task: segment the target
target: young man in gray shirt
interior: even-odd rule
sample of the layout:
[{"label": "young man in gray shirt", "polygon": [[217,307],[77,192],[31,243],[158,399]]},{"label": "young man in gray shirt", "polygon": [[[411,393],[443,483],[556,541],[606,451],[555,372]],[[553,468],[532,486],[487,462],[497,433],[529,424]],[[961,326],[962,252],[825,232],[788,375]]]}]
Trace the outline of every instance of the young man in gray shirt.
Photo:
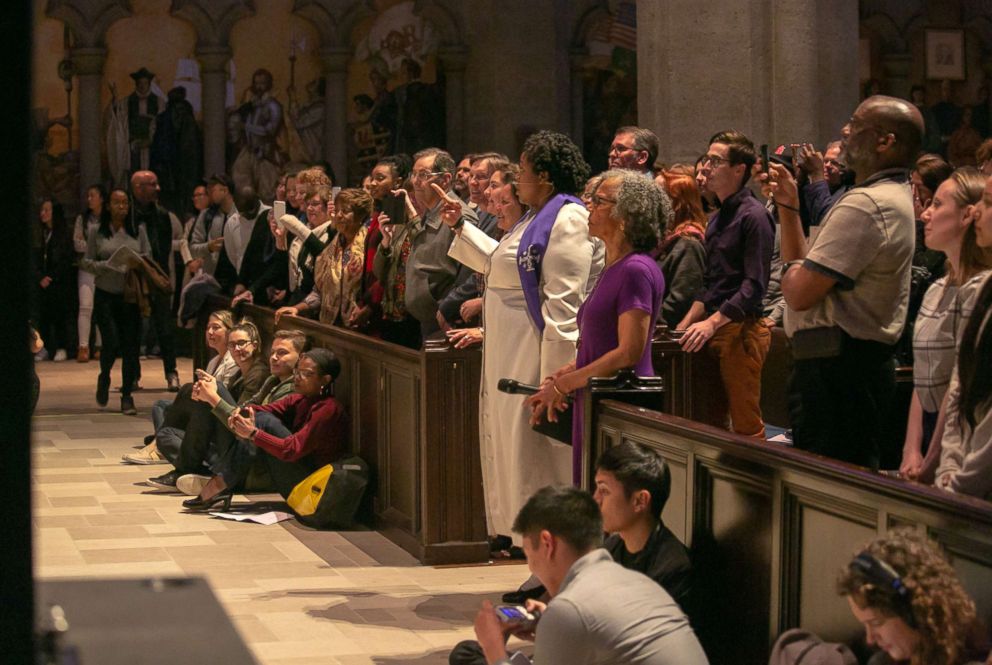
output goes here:
[{"label": "young man in gray shirt", "polygon": [[[534,600],[527,601],[527,609],[540,615],[533,633],[522,633],[510,624],[501,622],[492,604],[485,600],[474,622],[478,644],[462,643],[451,653],[451,664],[469,663],[549,665],[556,662],[577,665],[635,664],[642,665],[702,665],[709,663],[684,613],[667,592],[645,575],[625,568],[613,561],[602,545],[603,524],[597,504],[587,492],[571,487],[545,487],[533,495],[518,513],[512,530],[523,535],[523,548],[531,571],[547,588],[552,598],[547,605]],[[508,654],[505,642],[510,633],[535,642],[532,660],[521,653]]]}]

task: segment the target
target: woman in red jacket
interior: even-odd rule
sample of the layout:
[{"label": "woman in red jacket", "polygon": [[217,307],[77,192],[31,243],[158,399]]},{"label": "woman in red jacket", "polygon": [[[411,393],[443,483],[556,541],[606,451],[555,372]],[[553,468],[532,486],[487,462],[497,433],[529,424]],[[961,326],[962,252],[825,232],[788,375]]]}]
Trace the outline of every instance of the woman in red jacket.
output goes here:
[{"label": "woman in red jacket", "polygon": [[297,484],[318,468],[339,458],[348,451],[347,442],[348,422],[343,407],[333,398],[333,383],[340,372],[340,362],[328,349],[314,349],[301,355],[294,374],[295,393],[268,405],[248,407],[234,413],[228,422],[228,427],[239,437],[238,444],[230,448],[227,455],[213,467],[214,475],[198,496],[183,502],[184,507],[192,510],[205,511],[222,502],[225,510],[229,509],[234,489],[244,480],[256,457],[260,458],[267,468],[275,488],[285,499]]}]

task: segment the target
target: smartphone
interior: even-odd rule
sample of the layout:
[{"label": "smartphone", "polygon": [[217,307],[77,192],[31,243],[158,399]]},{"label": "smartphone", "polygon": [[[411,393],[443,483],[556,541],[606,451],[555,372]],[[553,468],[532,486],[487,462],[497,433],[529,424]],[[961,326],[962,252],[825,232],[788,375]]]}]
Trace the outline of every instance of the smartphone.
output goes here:
[{"label": "smartphone", "polygon": [[286,214],[286,201],[275,200],[272,207],[273,209],[273,219],[277,221],[284,215]]},{"label": "smartphone", "polygon": [[388,194],[381,201],[381,211],[389,217],[391,224],[405,224],[407,220],[406,204],[403,196]]},{"label": "smartphone", "polygon": [[511,624],[525,631],[532,631],[536,625],[540,617],[540,612],[529,612],[524,606],[516,605],[499,605],[494,608],[501,623],[507,624]]},{"label": "smartphone", "polygon": [[760,152],[762,163],[762,172],[768,173],[770,169],[769,164],[769,148],[768,144],[762,144],[760,148]]},{"label": "smartphone", "polygon": [[250,408],[246,406],[242,406],[239,410],[239,414],[243,417],[247,418],[251,416],[251,412]]}]

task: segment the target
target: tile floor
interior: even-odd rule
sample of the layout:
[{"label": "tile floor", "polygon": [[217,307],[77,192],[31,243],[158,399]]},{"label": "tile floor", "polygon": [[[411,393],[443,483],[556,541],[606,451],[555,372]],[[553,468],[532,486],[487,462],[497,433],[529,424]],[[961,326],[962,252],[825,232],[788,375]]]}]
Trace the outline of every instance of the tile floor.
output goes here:
[{"label": "tile floor", "polygon": [[[145,389],[135,394],[139,417],[126,417],[110,408],[100,411],[93,400],[97,364],[39,362],[42,393],[33,427],[35,568],[37,578],[204,576],[259,662],[272,665],[398,663],[427,665],[446,663],[449,647],[472,635],[471,623],[479,603],[519,584],[527,574],[523,565],[426,568],[376,532],[304,532],[292,521],[266,527],[183,513],[178,496],[162,493],[142,484],[145,478],[164,472],[169,467],[122,465],[119,459],[151,431],[147,414],[152,401],[168,397],[158,360],[142,362]],[[187,381],[191,374],[189,360],[180,364],[180,377]],[[274,498],[252,495],[251,500]],[[236,496],[236,504],[250,499]]]}]

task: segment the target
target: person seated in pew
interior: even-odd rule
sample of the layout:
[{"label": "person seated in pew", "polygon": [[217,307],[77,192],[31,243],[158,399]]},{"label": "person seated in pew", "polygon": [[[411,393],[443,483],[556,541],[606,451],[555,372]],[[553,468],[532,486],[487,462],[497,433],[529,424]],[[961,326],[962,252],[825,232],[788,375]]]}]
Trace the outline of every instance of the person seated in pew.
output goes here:
[{"label": "person seated in pew", "polygon": [[[164,474],[148,479],[146,483],[161,489],[175,491],[178,478],[183,475],[200,471],[208,461],[209,434],[212,430],[213,417],[207,405],[194,401],[186,427],[181,436],[174,431],[163,428],[157,435],[159,451],[176,467]],[[243,320],[232,328],[228,336],[228,349],[238,368],[227,389],[240,401],[245,400],[256,394],[269,375],[268,366],[262,357],[260,335],[256,326],[248,320]],[[195,383],[192,392],[196,391]]]},{"label": "person seated in pew", "polygon": [[183,507],[196,511],[206,511],[222,503],[226,511],[230,506],[234,489],[244,481],[257,455],[267,469],[275,490],[286,499],[297,484],[320,467],[338,459],[348,451],[348,417],[343,407],[333,396],[333,384],[341,369],[341,363],[330,350],[318,348],[303,353],[293,374],[295,393],[267,405],[249,406],[232,413],[227,425],[238,437],[225,456],[212,466],[215,475],[206,483],[198,496],[183,502]]},{"label": "person seated in pew", "polygon": [[[946,490],[992,500],[992,371],[992,326],[989,319],[992,314],[992,277],[987,277],[980,289],[971,309],[974,313],[966,326],[959,346],[957,362],[952,374],[946,400],[946,418],[940,462],[936,472],[936,486]],[[974,226],[977,245],[987,252],[992,250],[992,178],[986,182],[982,198],[976,206]]]},{"label": "person seated in pew", "polygon": [[[661,515],[671,490],[671,476],[667,465],[659,455],[645,446],[632,442],[624,442],[606,450],[596,463],[594,499],[599,506],[605,532],[609,534],[603,546],[615,561],[626,568],[645,574],[665,589],[686,613],[692,617],[691,589],[692,566],[688,550],[664,524]],[[543,586],[505,595],[503,601],[521,603],[530,598],[542,598],[547,590]]]},{"label": "person seated in pew", "polygon": [[[132,464],[148,465],[171,463],[159,450],[157,439],[158,433],[165,428],[170,428],[164,434],[171,441],[181,440],[189,419],[189,415],[193,407],[191,396],[193,383],[188,383],[183,385],[174,400],[158,400],[152,405],[151,414],[154,433],[144,438],[145,447],[139,450],[124,454],[121,461]],[[228,384],[238,372],[238,367],[227,348],[228,335],[234,325],[232,312],[228,310],[217,310],[209,315],[205,329],[205,345],[216,354],[208,361],[205,371],[219,381]]]},{"label": "person seated in pew", "polygon": [[940,552],[939,547],[924,536],[909,529],[901,529],[876,539],[854,557],[837,579],[838,593],[847,598],[852,614],[865,628],[866,643],[880,649],[869,661],[869,665],[887,665],[891,663],[908,663],[912,665],[970,665],[984,662],[990,647],[977,618],[975,604],[963,587],[954,569]]},{"label": "person seated in pew", "polygon": [[[458,644],[448,657],[452,665],[552,664],[585,665],[632,663],[644,665],[699,665],[709,662],[686,616],[668,593],[643,574],[618,565],[602,547],[603,523],[598,505],[588,493],[577,488],[548,486],[537,491],[517,514],[512,530],[520,535],[530,571],[544,583],[552,597],[548,603],[528,599],[525,609],[539,615],[533,627],[501,621],[490,601],[484,601],[474,623],[477,640]],[[505,643],[510,635],[535,642],[532,660],[519,652],[509,654]]]},{"label": "person seated in pew", "polygon": [[[309,343],[304,333],[296,330],[278,330],[274,334],[269,357],[269,376],[258,391],[246,399],[235,400],[227,388],[211,376],[205,375],[198,380],[193,389],[192,398],[207,405],[215,417],[202,423],[208,430],[202,435],[208,442],[207,460],[220,460],[234,442],[234,433],[226,427],[232,414],[240,407],[252,404],[266,405],[279,400],[293,392],[294,388],[293,374],[301,353],[309,349]],[[176,487],[181,493],[194,496],[200,492],[211,476],[192,473],[180,476],[176,482]],[[266,488],[269,482],[264,478],[256,483],[254,489]]]}]

